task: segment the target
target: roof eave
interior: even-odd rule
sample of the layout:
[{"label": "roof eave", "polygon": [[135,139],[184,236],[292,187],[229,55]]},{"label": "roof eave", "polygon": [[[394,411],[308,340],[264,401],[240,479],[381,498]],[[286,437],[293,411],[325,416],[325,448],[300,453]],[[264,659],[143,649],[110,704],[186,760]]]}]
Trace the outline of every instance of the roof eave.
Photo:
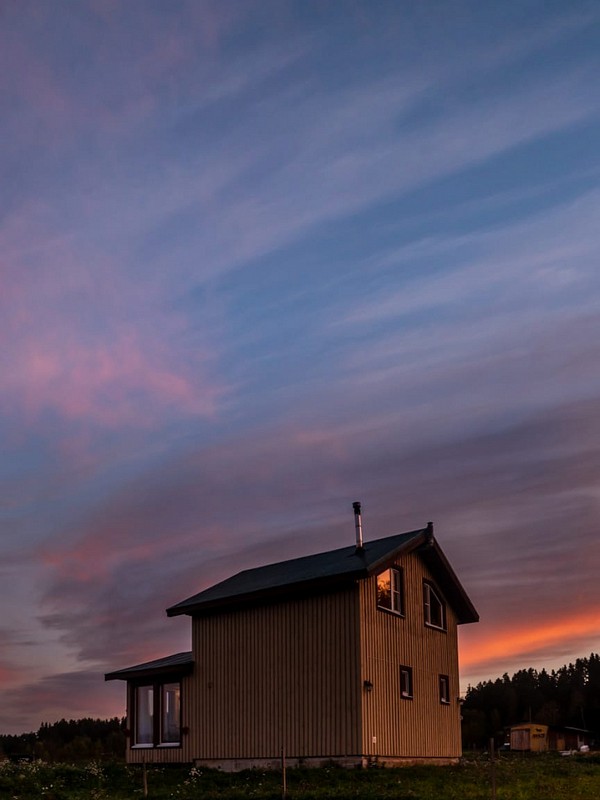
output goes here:
[{"label": "roof eave", "polygon": [[178,659],[175,663],[166,663],[154,665],[150,662],[106,673],[104,677],[105,681],[116,680],[136,680],[140,678],[159,676],[181,676],[189,674],[193,671],[194,665],[194,661],[191,652],[185,660]]},{"label": "roof eave", "polygon": [[180,603],[166,609],[167,616],[172,617],[186,614],[191,616],[201,613],[223,609],[228,610],[244,605],[256,603],[272,599],[280,600],[287,597],[313,590],[334,590],[369,576],[370,572],[365,567],[342,574],[292,583],[228,597],[191,603]]},{"label": "roof eave", "polygon": [[149,670],[129,671],[125,670],[106,673],[104,677],[105,681],[118,680],[136,680],[144,678],[154,677],[158,676],[179,677],[189,674],[193,671],[193,664],[189,665],[190,666],[175,668],[176,667],[160,668]]}]

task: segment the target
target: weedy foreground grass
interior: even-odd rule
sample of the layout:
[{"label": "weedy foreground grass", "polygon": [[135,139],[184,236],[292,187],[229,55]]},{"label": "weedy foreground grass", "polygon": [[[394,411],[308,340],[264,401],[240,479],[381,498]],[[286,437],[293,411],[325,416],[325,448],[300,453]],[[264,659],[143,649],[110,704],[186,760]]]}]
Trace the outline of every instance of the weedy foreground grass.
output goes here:
[{"label": "weedy foreground grass", "polygon": [[[332,766],[319,769],[290,769],[287,773],[288,800],[324,800],[342,798],[364,798],[368,800],[490,800],[492,796],[492,766],[486,756],[466,756],[459,765],[452,767],[419,766],[390,769],[349,770]],[[135,800],[144,796],[142,770],[119,763],[91,763],[86,765],[50,764],[37,762],[32,764],[0,764],[0,799],[6,800]],[[561,757],[555,754],[524,755],[504,754],[495,762],[496,800],[600,800],[600,755]],[[252,770],[234,774],[196,768],[168,767],[148,767],[146,776],[149,800],[279,800],[282,796],[281,773]]]}]

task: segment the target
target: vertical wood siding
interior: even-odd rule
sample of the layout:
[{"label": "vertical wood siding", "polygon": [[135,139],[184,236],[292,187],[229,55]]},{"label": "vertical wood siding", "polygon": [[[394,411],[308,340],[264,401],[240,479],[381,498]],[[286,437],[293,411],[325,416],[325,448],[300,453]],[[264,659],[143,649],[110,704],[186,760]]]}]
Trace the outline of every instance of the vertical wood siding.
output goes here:
[{"label": "vertical wood siding", "polygon": [[[452,609],[447,605],[447,633],[426,627],[424,623],[423,600],[423,578],[434,580],[416,553],[412,553],[399,559],[397,563],[404,571],[405,616],[401,617],[376,609],[376,577],[360,582],[361,648],[361,680],[372,681],[373,690],[362,694],[363,735],[363,753],[374,756],[392,756],[404,758],[454,758],[461,754],[458,660],[456,620]],[[413,700],[403,699],[400,694],[400,665],[411,667],[413,675]],[[439,675],[448,675],[450,704],[441,704],[439,697]]]},{"label": "vertical wood siding", "polygon": [[358,588],[354,587],[345,590],[198,618],[193,621],[193,648],[195,656],[194,700],[190,707],[188,752],[194,759],[278,758],[283,744],[289,758],[342,756],[360,754],[360,692],[358,624]]}]

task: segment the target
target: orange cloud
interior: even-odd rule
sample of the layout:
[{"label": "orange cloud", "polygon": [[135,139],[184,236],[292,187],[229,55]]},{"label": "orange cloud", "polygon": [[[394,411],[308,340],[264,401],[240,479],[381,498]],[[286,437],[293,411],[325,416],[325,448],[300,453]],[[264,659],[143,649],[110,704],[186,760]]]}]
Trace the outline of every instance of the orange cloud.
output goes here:
[{"label": "orange cloud", "polygon": [[589,637],[597,637],[600,631],[600,610],[588,610],[577,614],[555,618],[549,623],[513,625],[509,628],[492,628],[480,637],[477,632],[464,632],[461,637],[460,659],[462,669],[471,672],[486,665],[504,661],[509,662],[520,656],[532,656],[553,647]]}]

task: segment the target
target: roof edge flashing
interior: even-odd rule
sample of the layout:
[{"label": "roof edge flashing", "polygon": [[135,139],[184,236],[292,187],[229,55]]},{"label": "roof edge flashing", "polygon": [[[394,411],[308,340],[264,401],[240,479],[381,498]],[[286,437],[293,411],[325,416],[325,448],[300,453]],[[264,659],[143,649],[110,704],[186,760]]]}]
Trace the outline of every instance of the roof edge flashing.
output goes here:
[{"label": "roof edge flashing", "polygon": [[288,596],[293,596],[311,588],[322,589],[329,587],[333,590],[352,583],[357,580],[368,578],[370,574],[368,568],[364,567],[353,571],[324,578],[312,579],[274,586],[269,588],[210,600],[177,604],[166,609],[167,616],[172,617],[182,615],[192,616],[203,611],[212,611],[218,609],[229,610],[243,604],[259,602],[273,598],[282,599]]}]

